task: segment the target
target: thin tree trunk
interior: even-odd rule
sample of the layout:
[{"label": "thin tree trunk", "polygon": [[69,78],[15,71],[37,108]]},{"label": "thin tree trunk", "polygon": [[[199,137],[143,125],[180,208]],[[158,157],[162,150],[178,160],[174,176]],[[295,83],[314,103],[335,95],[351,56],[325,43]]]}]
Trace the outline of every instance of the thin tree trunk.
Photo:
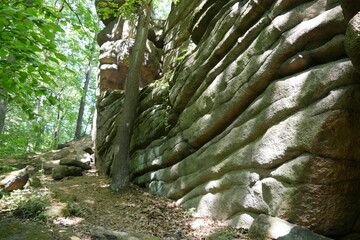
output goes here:
[{"label": "thin tree trunk", "polygon": [[66,115],[66,112],[60,116],[60,111],[59,109],[57,120],[58,122],[55,129],[54,134],[54,145],[53,143],[55,150],[58,147],[60,136],[61,129],[62,123]]},{"label": "thin tree trunk", "polygon": [[[91,107],[89,116],[87,120],[87,122],[85,126],[83,134],[85,135],[87,131],[89,125],[92,126],[94,113],[95,109],[95,106]],[[91,127],[90,131],[90,133],[92,129]]]},{"label": "thin tree trunk", "polygon": [[93,60],[95,52],[95,50],[92,50],[88,66],[85,76],[85,80],[83,88],[83,93],[80,102],[77,121],[75,134],[74,138],[75,140],[81,138],[82,134],[82,127],[84,112],[86,100],[86,96],[88,91],[89,83],[90,81],[93,64]]},{"label": "thin tree trunk", "polygon": [[40,100],[38,97],[35,101],[35,106],[34,110],[35,118],[33,121],[32,126],[32,130],[29,137],[26,149],[27,152],[36,150],[35,149],[35,147],[37,142],[38,132],[40,131],[39,120],[39,116]]},{"label": "thin tree trunk", "polygon": [[140,11],[139,21],[137,26],[137,30],[135,44],[130,57],[130,64],[126,83],[124,104],[122,114],[120,115],[120,119],[116,137],[115,136],[116,150],[114,156],[112,168],[112,177],[111,190],[118,192],[128,189],[130,187],[129,168],[130,141],[136,114],[136,110],[139,92],[139,85],[141,68],[143,63],[149,24],[151,12],[152,0],[148,4],[144,3],[143,5],[144,9],[144,14]]},{"label": "thin tree trunk", "polygon": [[0,97],[0,134],[2,133],[4,128],[6,115],[7,107],[7,100],[5,99],[1,99]]}]

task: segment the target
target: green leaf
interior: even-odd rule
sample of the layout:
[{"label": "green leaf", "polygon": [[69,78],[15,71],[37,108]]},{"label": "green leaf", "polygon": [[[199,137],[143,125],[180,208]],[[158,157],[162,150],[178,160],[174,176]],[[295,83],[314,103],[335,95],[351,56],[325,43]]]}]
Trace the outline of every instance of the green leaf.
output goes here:
[{"label": "green leaf", "polygon": [[40,89],[39,89],[35,91],[35,94],[37,97],[42,96],[46,94],[46,90]]},{"label": "green leaf", "polygon": [[4,196],[10,196],[10,192],[4,191],[1,190],[0,193],[0,199]]},{"label": "green leaf", "polygon": [[59,63],[58,59],[51,57],[48,56],[47,58],[51,61],[55,63],[59,64]]},{"label": "green leaf", "polygon": [[79,25],[73,25],[72,27],[76,30],[82,29],[81,28],[81,26]]},{"label": "green leaf", "polygon": [[35,71],[35,67],[32,65],[31,65],[27,67],[28,72],[31,73]]},{"label": "green leaf", "polygon": [[42,50],[42,49],[35,45],[33,45],[29,47],[32,51],[37,52],[41,52]]},{"label": "green leaf", "polygon": [[55,38],[55,37],[54,33],[50,32],[48,29],[44,28],[42,28],[44,34],[47,39],[49,39],[54,40]]},{"label": "green leaf", "polygon": [[42,64],[38,66],[39,71],[43,71],[47,70],[47,65],[43,64]]},{"label": "green leaf", "polygon": [[27,8],[26,11],[30,16],[36,16],[37,14],[36,10],[33,8]]},{"label": "green leaf", "polygon": [[56,98],[52,96],[48,96],[47,98],[50,104],[52,105],[56,105],[57,101],[57,99]]},{"label": "green leaf", "polygon": [[49,23],[49,24],[53,29],[54,31],[59,32],[65,32],[60,26],[54,23]]},{"label": "green leaf", "polygon": [[54,82],[53,81],[48,75],[44,74],[40,74],[42,78],[42,82],[50,84]]},{"label": "green leaf", "polygon": [[5,50],[1,49],[0,50],[0,57],[6,57],[7,56],[7,52]]},{"label": "green leaf", "polygon": [[34,132],[40,132],[40,126],[39,125],[35,125],[34,128]]},{"label": "green leaf", "polygon": [[64,55],[60,53],[54,53],[55,56],[59,59],[65,62],[67,61],[67,57]]},{"label": "green leaf", "polygon": [[51,43],[50,41],[45,44],[47,45],[49,49],[47,49],[53,52],[56,48],[56,46],[52,41]]},{"label": "green leaf", "polygon": [[20,72],[19,75],[20,75],[19,79],[21,83],[24,83],[26,80],[28,76],[28,74],[24,72]]}]

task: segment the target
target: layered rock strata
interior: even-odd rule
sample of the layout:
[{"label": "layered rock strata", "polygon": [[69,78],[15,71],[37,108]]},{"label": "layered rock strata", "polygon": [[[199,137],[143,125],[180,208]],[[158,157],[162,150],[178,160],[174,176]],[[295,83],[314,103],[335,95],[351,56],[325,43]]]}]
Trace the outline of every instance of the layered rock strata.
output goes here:
[{"label": "layered rock strata", "polygon": [[[206,0],[200,1],[182,0],[172,10],[163,33],[163,56],[160,62],[164,80],[142,89],[136,128],[132,141],[131,176],[134,182],[148,188],[154,193],[166,196],[189,208],[195,207],[200,214],[226,220],[231,224],[248,228],[256,217],[263,214],[284,219],[330,237],[342,236],[353,231],[359,216],[360,176],[360,78],[345,50],[345,33],[347,26],[340,3],[336,0],[301,1],[297,0],[259,0],[237,1]],[[99,94],[98,103],[97,165],[103,173],[110,173],[117,113],[121,113],[121,93],[117,90],[106,89]]]}]

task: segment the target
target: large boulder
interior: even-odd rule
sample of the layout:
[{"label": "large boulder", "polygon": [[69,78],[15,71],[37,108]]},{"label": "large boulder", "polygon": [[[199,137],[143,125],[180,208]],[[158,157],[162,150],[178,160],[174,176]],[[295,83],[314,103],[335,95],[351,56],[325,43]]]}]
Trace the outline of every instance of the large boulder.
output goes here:
[{"label": "large boulder", "polygon": [[279,240],[330,240],[329,238],[322,236],[311,231],[307,229],[290,223],[286,221],[279,218],[275,218],[262,214],[256,218],[249,230],[249,236],[254,240],[270,240],[274,239]]},{"label": "large boulder", "polygon": [[60,180],[67,176],[68,172],[68,167],[66,166],[57,166],[52,169],[52,176],[54,180]]},{"label": "large boulder", "polygon": [[90,170],[91,168],[91,166],[81,161],[79,161],[75,159],[63,159],[61,160],[60,160],[59,164],[62,165],[73,166],[82,168],[84,170]]},{"label": "large boulder", "polygon": [[358,12],[350,21],[347,28],[345,41],[345,45],[346,51],[354,66],[360,74],[360,12]]},{"label": "large boulder", "polygon": [[19,189],[21,189],[25,186],[28,181],[30,176],[30,172],[34,169],[31,165],[27,166],[23,169],[17,171],[13,171],[2,175],[0,177],[0,190],[1,188],[6,191],[11,191]]},{"label": "large boulder", "polygon": [[54,180],[60,180],[68,176],[82,176],[82,171],[84,170],[80,167],[72,166],[61,165],[53,168],[52,172],[52,176]]}]

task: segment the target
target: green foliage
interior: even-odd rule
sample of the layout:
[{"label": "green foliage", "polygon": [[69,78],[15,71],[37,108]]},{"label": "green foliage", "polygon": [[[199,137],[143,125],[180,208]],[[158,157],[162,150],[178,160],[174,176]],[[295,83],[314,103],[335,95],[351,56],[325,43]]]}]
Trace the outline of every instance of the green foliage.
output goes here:
[{"label": "green foliage", "polygon": [[13,213],[15,217],[23,219],[34,219],[35,221],[42,222],[47,222],[49,218],[46,212],[46,209],[48,205],[48,201],[45,199],[30,199],[16,209],[15,209],[14,213]]},{"label": "green foliage", "polygon": [[183,213],[188,214],[192,214],[196,212],[196,208],[190,208],[188,209]]},{"label": "green foliage", "polygon": [[10,196],[10,192],[0,190],[0,199],[4,198],[2,197],[5,196]]},{"label": "green foliage", "polygon": [[68,203],[72,202],[77,201],[77,199],[75,195],[64,193],[55,193],[54,198],[60,201],[61,202]]},{"label": "green foliage", "polygon": [[98,12],[100,17],[104,20],[106,20],[112,18],[116,18],[120,16],[121,15],[126,18],[130,19],[134,19],[136,16],[137,11],[139,6],[143,5],[141,4],[152,2],[152,0],[126,0],[123,3],[115,1],[109,1],[99,2],[98,5]]},{"label": "green foliage", "polygon": [[11,196],[4,197],[2,200],[5,204],[4,203],[5,208],[13,211],[13,215],[18,218],[25,219],[29,219],[33,220],[37,222],[43,223],[48,222],[49,218],[46,212],[47,208],[50,203],[50,198],[49,192],[45,191],[40,191],[20,190],[22,191],[17,190],[12,193]]},{"label": "green foliage", "polygon": [[0,174],[3,174],[4,173],[13,171],[18,170],[16,167],[14,167],[6,165],[2,165],[1,167],[0,165]]},{"label": "green foliage", "polygon": [[139,7],[143,4],[148,4],[152,3],[154,7],[155,18],[160,19],[166,19],[166,18],[170,11],[170,7],[172,2],[177,3],[180,1],[178,0],[126,0],[121,5],[119,1],[104,1],[98,3],[98,12],[101,19],[105,20],[119,17],[121,15],[128,19],[132,19],[136,18],[136,13],[137,15]]},{"label": "green foliage", "polygon": [[0,2],[0,27],[1,31],[0,40],[0,77],[1,97],[6,99],[10,102],[15,102],[28,114],[30,118],[35,118],[32,105],[34,100],[40,96],[45,96],[44,100],[49,104],[54,104],[54,100],[47,90],[50,87],[56,85],[53,77],[55,74],[55,69],[50,62],[57,64],[61,61],[66,61],[66,57],[57,50],[55,39],[55,33],[65,31],[54,22],[63,15],[54,8],[43,2],[43,0],[35,0],[31,1],[21,0],[5,0]]},{"label": "green foliage", "polygon": [[[46,0],[34,0],[30,6],[26,0],[6,0],[0,2],[0,27],[2,31],[0,35],[0,98],[8,98],[5,126],[0,138],[0,158],[16,154],[23,154],[29,151],[41,151],[48,150],[58,143],[69,141],[73,138],[80,99],[83,93],[82,87],[88,63],[92,58],[93,66],[97,66],[97,50],[94,45],[95,39],[95,32],[99,32],[100,28],[92,0],[78,0],[66,1],[68,5],[64,1]],[[84,119],[88,119],[94,109],[95,97],[95,72],[92,72]]]},{"label": "green foliage", "polygon": [[69,211],[70,216],[74,216],[79,217],[85,216],[84,215],[82,208],[75,202],[68,202],[67,205],[67,207]]}]

